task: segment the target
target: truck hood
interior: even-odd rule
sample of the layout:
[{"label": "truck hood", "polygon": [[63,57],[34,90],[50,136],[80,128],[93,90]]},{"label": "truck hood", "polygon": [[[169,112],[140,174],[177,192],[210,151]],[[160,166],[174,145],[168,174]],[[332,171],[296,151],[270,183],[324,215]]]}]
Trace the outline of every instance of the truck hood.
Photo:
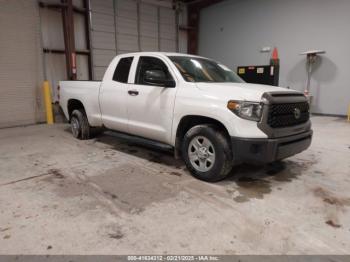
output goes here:
[{"label": "truck hood", "polygon": [[290,89],[280,87],[265,85],[258,84],[238,83],[196,83],[197,87],[207,95],[217,99],[231,100],[260,101],[263,93],[268,92],[289,92],[298,93],[297,91]]}]

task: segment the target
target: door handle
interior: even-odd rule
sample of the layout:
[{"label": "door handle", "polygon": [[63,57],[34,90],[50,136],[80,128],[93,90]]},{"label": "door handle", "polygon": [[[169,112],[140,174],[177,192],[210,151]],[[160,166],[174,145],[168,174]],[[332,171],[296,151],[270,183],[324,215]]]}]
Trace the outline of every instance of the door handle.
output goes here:
[{"label": "door handle", "polygon": [[129,89],[128,94],[132,96],[136,96],[140,93],[136,90],[130,90]]}]

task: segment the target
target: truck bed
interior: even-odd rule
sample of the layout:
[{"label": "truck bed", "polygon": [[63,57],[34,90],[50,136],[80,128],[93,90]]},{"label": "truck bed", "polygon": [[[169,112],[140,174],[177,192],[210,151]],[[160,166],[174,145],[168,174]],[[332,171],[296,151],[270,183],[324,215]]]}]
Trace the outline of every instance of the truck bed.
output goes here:
[{"label": "truck bed", "polygon": [[90,124],[99,123],[101,118],[99,103],[98,101],[99,97],[99,89],[102,81],[59,81],[60,89],[60,96],[59,103],[67,119],[69,119],[68,103],[74,99],[78,100],[82,102],[85,108],[86,114],[88,117]]}]

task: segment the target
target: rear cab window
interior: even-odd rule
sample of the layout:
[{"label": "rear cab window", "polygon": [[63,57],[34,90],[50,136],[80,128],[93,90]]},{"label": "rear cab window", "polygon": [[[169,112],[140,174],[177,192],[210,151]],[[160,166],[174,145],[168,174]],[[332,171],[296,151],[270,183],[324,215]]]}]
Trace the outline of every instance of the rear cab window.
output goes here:
[{"label": "rear cab window", "polygon": [[120,59],[117,65],[112,79],[115,81],[123,83],[127,83],[128,81],[130,70],[133,61],[133,57],[125,57]]}]

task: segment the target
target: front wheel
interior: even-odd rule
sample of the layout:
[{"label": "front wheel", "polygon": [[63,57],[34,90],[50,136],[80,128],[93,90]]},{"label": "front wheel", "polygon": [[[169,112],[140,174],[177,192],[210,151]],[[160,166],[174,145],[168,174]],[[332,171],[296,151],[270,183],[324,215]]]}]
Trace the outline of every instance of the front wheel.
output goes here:
[{"label": "front wheel", "polygon": [[211,125],[199,125],[192,128],[185,134],[182,145],[182,154],[187,167],[194,177],[205,181],[212,182],[219,181],[226,177],[231,170],[233,165],[232,154],[228,140],[222,131],[215,126]]}]

